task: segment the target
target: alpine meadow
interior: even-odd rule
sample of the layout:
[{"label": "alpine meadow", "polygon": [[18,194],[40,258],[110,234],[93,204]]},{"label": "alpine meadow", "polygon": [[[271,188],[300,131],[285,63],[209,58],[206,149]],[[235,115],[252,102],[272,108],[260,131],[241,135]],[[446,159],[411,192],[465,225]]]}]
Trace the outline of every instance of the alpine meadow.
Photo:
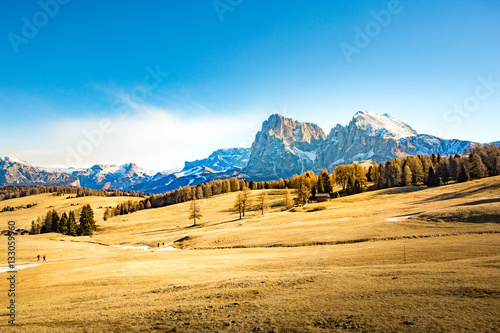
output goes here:
[{"label": "alpine meadow", "polygon": [[175,2],[30,0],[0,4],[0,51],[3,57],[0,71],[0,331],[5,332],[433,332],[500,332],[500,92],[500,2],[492,0],[423,2],[406,0],[286,2],[220,0]]}]

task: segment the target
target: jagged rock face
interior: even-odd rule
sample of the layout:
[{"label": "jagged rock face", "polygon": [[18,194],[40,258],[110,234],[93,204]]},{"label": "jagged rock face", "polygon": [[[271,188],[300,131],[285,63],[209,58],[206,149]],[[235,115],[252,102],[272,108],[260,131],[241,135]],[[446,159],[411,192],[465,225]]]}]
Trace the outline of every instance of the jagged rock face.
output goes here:
[{"label": "jagged rock face", "polygon": [[329,134],[327,138],[319,147],[316,169],[324,167],[331,169],[338,165],[371,159],[379,163],[398,157],[403,157],[411,155],[439,153],[445,155],[461,153],[472,144],[468,141],[454,140],[446,140],[428,135],[420,135],[409,126],[387,115],[380,115],[367,111],[359,111],[348,126],[337,125]]},{"label": "jagged rock face", "polygon": [[250,148],[232,148],[228,149],[220,149],[215,151],[207,158],[190,162],[185,162],[185,165],[183,171],[195,168],[196,167],[205,167],[213,170],[218,172],[225,171],[233,167],[242,168],[246,167],[248,163],[250,156]]},{"label": "jagged rock face", "polygon": [[[251,148],[237,148],[216,150],[207,158],[186,163],[183,171],[168,173],[162,172],[154,173],[143,170],[131,163],[120,166],[110,165],[96,165],[88,169],[64,169],[52,170],[34,167],[12,158],[0,158],[0,186],[12,184],[31,185],[70,185],[101,189],[112,188],[126,190],[134,190],[155,193],[161,193],[189,185],[194,186],[215,179],[222,179],[232,177],[241,177],[258,180],[272,180],[290,177],[294,174],[300,174],[308,170],[318,171],[324,168],[332,169],[338,165],[371,159],[379,163],[384,163],[392,158],[411,155],[439,153],[443,155],[460,154],[467,148],[478,143],[458,140],[445,140],[429,135],[419,134],[409,126],[387,115],[381,115],[367,111],[361,111],[355,114],[351,122],[346,126],[338,125],[326,136],[321,128],[311,123],[303,123],[275,114],[263,123],[261,131],[257,133]],[[499,141],[491,143],[499,145]]]},{"label": "jagged rock face", "polygon": [[283,116],[275,114],[263,123],[261,131],[257,133],[256,137],[252,145],[250,158],[246,170],[251,173],[258,173],[273,178],[287,177],[296,173],[302,173],[314,166],[316,158],[316,153],[320,143],[325,140],[326,136],[322,129],[317,125],[310,123],[301,123],[292,119],[281,117]]},{"label": "jagged rock face", "polygon": [[79,186],[79,182],[78,178],[70,175],[47,171],[27,164],[28,163],[7,157],[0,157],[0,186],[9,185],[47,185],[45,184],[62,185]]}]

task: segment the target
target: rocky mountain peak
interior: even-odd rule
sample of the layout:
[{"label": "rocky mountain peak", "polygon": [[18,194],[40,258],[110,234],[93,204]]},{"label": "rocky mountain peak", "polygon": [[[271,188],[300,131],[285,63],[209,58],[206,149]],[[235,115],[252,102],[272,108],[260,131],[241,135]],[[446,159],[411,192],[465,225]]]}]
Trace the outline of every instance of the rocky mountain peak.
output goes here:
[{"label": "rocky mountain peak", "polygon": [[366,132],[367,135],[376,136],[389,137],[397,139],[409,137],[418,135],[416,131],[408,125],[394,118],[387,114],[381,115],[371,111],[358,111],[354,116],[350,124],[351,126],[355,126],[360,129]]},{"label": "rocky mountain peak", "polygon": [[312,123],[302,123],[289,118],[284,117],[278,114],[273,114],[263,123],[262,128],[257,134],[251,148],[251,153],[247,168],[250,172],[255,171],[266,173],[270,176],[275,177],[282,177],[296,171],[306,171],[313,166],[316,158],[316,152],[320,143],[326,139],[326,135],[320,127]]},{"label": "rocky mountain peak", "polygon": [[302,123],[292,119],[284,117],[278,114],[273,114],[263,123],[261,133],[267,133],[267,135],[271,135],[278,138],[285,139],[289,144],[293,142],[305,142],[310,143],[314,141],[319,141],[324,140],[326,136],[322,129],[317,125],[313,123],[308,123],[306,122]]}]

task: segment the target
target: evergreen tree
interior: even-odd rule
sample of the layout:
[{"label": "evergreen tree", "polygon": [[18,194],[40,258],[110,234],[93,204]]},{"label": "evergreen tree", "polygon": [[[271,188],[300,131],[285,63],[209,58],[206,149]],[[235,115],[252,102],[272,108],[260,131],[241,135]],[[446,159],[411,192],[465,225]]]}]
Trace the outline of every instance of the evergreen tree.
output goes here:
[{"label": "evergreen tree", "polygon": [[193,225],[196,225],[196,219],[201,219],[202,217],[201,213],[200,212],[200,208],[197,202],[197,200],[196,198],[192,200],[190,206],[190,212],[189,219],[193,219],[194,220]]},{"label": "evergreen tree", "polygon": [[470,175],[465,164],[465,162],[463,159],[461,165],[460,170],[458,176],[458,182],[466,182],[470,180]]},{"label": "evergreen tree", "polygon": [[435,172],[433,166],[429,167],[427,183],[427,186],[430,187],[438,186],[439,184],[439,180]]},{"label": "evergreen tree", "polygon": [[323,168],[323,171],[322,169],[318,178],[318,193],[330,193],[332,189],[331,180],[330,182],[330,177],[327,170]]},{"label": "evergreen tree", "polygon": [[51,232],[52,228],[51,229],[52,219],[52,211],[48,211],[44,219],[43,224],[41,231],[41,233],[46,233]]},{"label": "evergreen tree", "polygon": [[471,170],[470,175],[472,179],[479,179],[485,177],[487,173],[487,170],[479,155],[473,153],[469,155],[469,160],[471,168]]},{"label": "evergreen tree", "polygon": [[68,217],[66,213],[64,212],[61,217],[59,221],[59,228],[58,232],[62,234],[67,234],[67,227]]},{"label": "evergreen tree", "polygon": [[67,234],[71,236],[75,236],[77,235],[77,231],[75,214],[72,210],[71,212],[70,210],[67,223]]},{"label": "evergreen tree", "polygon": [[92,232],[96,230],[96,228],[93,211],[90,205],[85,205],[82,209],[80,216],[79,223],[80,221],[79,228],[79,235],[92,235]]},{"label": "evergreen tree", "polygon": [[51,232],[59,232],[59,221],[60,219],[58,213],[54,210],[52,211],[51,228]]}]

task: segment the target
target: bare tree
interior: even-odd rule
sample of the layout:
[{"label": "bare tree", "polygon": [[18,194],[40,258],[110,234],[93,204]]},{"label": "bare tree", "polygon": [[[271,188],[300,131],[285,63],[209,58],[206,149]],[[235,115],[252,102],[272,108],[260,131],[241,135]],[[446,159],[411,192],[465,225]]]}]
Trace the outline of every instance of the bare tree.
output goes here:
[{"label": "bare tree", "polygon": [[196,199],[194,199],[191,201],[190,208],[190,214],[189,219],[193,219],[194,220],[194,224],[192,225],[196,225],[196,219],[200,219],[202,216],[200,212],[200,208],[198,204]]},{"label": "bare tree", "polygon": [[239,212],[240,215],[240,219],[245,216],[245,211],[249,209],[250,205],[251,205],[250,190],[248,187],[244,187],[238,194],[234,205],[234,209]]},{"label": "bare tree", "polygon": [[261,210],[263,216],[266,210],[270,208],[270,206],[269,197],[265,191],[262,191],[257,200],[256,209]]}]

